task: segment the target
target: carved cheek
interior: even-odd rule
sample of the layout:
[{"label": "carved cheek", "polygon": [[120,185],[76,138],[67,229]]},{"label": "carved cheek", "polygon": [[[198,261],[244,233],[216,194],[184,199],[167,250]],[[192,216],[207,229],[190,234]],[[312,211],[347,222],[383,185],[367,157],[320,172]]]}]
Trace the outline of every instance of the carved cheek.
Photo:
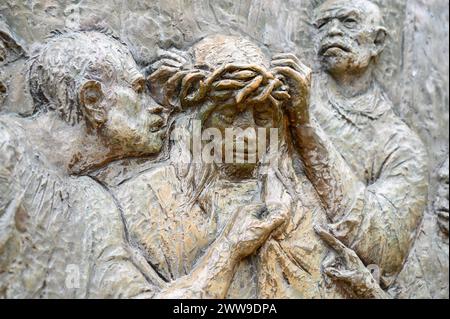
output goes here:
[{"label": "carved cheek", "polygon": [[137,112],[137,108],[138,104],[136,100],[131,93],[126,90],[122,89],[117,89],[113,94],[111,100],[111,108],[119,110],[125,114],[127,114],[130,116],[135,116]]}]

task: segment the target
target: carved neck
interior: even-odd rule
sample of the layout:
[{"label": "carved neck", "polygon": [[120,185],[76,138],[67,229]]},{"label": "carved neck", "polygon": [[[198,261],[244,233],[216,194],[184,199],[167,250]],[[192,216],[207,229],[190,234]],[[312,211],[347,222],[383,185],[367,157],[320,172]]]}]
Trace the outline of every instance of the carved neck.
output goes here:
[{"label": "carved neck", "polygon": [[88,134],[84,123],[72,126],[69,125],[52,112],[48,112],[26,122],[25,127],[29,133],[31,143],[39,152],[46,157],[47,161],[55,167],[61,167],[69,175],[76,175],[103,164],[107,158],[108,150],[101,144],[96,136]]},{"label": "carved neck", "polygon": [[369,65],[368,67],[364,69],[357,72],[347,73],[331,74],[330,72],[329,77],[328,86],[330,90],[343,96],[347,98],[351,98],[365,93],[369,90],[372,84],[373,80],[373,66]]}]

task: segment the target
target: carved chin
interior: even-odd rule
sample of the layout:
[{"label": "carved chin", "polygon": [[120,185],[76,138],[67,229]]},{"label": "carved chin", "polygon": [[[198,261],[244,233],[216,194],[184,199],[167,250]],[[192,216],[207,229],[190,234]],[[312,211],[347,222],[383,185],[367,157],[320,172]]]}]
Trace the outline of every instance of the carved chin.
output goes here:
[{"label": "carved chin", "polygon": [[123,158],[132,157],[141,157],[154,155],[162,150],[164,134],[162,131],[154,132],[139,133],[131,130],[107,130],[103,132],[103,140],[105,141],[106,145],[111,151],[115,157]]},{"label": "carved chin", "polygon": [[129,154],[124,154],[124,156],[150,156],[155,154],[161,151],[163,143],[161,133],[152,133],[148,134],[145,138],[141,139],[136,138],[134,142],[127,140],[127,146],[129,146],[124,149],[129,149]]},{"label": "carved chin", "polygon": [[325,69],[329,71],[333,71],[346,70],[351,64],[348,58],[340,54],[335,54],[337,55],[330,55],[322,56],[322,64],[324,65]]}]

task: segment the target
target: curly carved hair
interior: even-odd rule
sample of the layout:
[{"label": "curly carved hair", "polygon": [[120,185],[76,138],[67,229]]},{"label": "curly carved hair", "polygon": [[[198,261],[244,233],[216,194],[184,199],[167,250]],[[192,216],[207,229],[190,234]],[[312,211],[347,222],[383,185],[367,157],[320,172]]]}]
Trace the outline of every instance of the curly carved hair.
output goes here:
[{"label": "curly carved hair", "polygon": [[54,31],[52,36],[48,40],[29,60],[29,70],[28,79],[34,102],[34,114],[44,111],[57,111],[62,119],[72,125],[79,123],[83,118],[83,111],[80,106],[78,92],[83,82],[87,80],[95,80],[103,83],[107,81],[115,81],[120,73],[127,69],[134,61],[127,47],[115,37],[104,31],[72,31],[64,32]]}]

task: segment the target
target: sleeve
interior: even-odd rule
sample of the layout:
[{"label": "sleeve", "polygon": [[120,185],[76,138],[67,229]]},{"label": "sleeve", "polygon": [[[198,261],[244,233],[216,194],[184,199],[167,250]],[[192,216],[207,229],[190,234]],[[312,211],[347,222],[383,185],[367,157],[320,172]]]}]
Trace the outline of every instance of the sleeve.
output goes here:
[{"label": "sleeve", "polygon": [[15,165],[18,161],[19,156],[13,141],[9,132],[4,125],[0,124],[0,216],[2,216],[5,212],[7,204],[11,201],[12,197],[11,187],[14,169],[15,169]]},{"label": "sleeve", "polygon": [[383,286],[389,286],[401,270],[406,259],[425,208],[428,184],[426,151],[418,138],[403,124],[399,124],[393,132],[381,132],[381,136],[387,141],[380,155],[379,171],[373,183],[368,185],[358,179],[318,126],[300,128],[300,137],[309,141],[300,152],[304,160],[307,174],[315,186],[333,223],[332,229],[337,237],[356,252],[366,265],[373,264],[379,266]]},{"label": "sleeve", "polygon": [[[128,233],[123,221],[120,210],[115,202],[110,200],[110,193],[99,188],[95,198],[91,198],[89,206],[86,210],[87,214],[83,218],[83,225],[77,226],[86,228],[82,240],[91,240],[90,248],[86,252],[89,257],[89,265],[88,298],[127,298],[153,298],[165,285],[154,269],[146,261],[142,253],[129,243]],[[92,190],[92,186],[88,184],[84,189],[86,193]],[[90,195],[86,194],[85,199]],[[78,220],[75,224],[79,224]]]},{"label": "sleeve", "polygon": [[0,273],[6,270],[11,261],[17,253],[17,247],[18,243],[16,233],[16,214],[20,207],[22,199],[21,194],[18,190],[18,184],[14,177],[16,166],[20,158],[20,154],[16,145],[15,141],[7,128],[0,122]]}]

